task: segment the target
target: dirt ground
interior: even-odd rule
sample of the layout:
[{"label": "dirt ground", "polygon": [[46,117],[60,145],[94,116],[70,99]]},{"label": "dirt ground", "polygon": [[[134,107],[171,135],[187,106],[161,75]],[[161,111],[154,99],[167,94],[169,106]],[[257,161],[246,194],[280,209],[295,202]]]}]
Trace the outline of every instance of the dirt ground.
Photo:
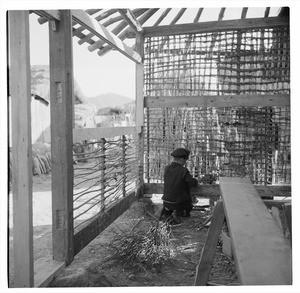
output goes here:
[{"label": "dirt ground", "polygon": [[[142,286],[146,287],[155,286],[193,286],[196,274],[196,267],[199,261],[202,249],[204,245],[208,227],[202,225],[211,214],[214,206],[204,208],[198,206],[194,208],[190,218],[182,218],[182,223],[170,227],[171,236],[170,241],[172,249],[172,255],[168,261],[158,267],[135,269],[128,267],[112,258],[113,251],[112,247],[117,233],[128,233],[134,229],[138,230],[147,229],[156,223],[152,215],[156,213],[161,205],[160,195],[153,195],[152,199],[143,199],[137,202],[80,252],[75,256],[74,261],[57,276],[48,287],[131,287]],[[52,259],[51,215],[51,204],[49,200],[49,196],[51,189],[51,174],[38,176],[34,176],[33,190],[34,194],[34,260],[44,257]],[[220,238],[212,270],[209,279],[209,285],[237,285],[238,282],[233,260],[229,257],[222,253],[222,239]],[[9,285],[13,288],[13,265],[12,261],[13,251],[13,239],[10,235],[9,248]]]}]

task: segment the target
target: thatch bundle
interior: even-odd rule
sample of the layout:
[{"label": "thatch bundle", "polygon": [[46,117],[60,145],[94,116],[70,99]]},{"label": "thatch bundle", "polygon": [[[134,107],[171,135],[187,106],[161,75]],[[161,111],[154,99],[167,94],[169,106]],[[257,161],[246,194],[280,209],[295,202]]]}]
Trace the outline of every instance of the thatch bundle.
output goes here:
[{"label": "thatch bundle", "polygon": [[157,222],[150,226],[148,230],[140,229],[133,229],[128,232],[122,231],[116,234],[110,246],[113,251],[112,260],[122,264],[125,268],[137,270],[144,269],[156,269],[172,258],[173,252],[173,248],[170,242],[171,232],[167,223]]}]

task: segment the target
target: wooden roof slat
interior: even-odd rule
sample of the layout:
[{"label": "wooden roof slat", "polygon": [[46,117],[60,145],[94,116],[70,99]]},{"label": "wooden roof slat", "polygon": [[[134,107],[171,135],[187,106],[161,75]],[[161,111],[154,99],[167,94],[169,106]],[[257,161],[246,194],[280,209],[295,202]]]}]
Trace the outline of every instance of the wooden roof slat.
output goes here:
[{"label": "wooden roof slat", "polygon": [[148,27],[144,27],[144,36],[147,37],[161,36],[186,34],[191,33],[211,32],[224,31],[238,29],[263,28],[284,26],[289,25],[289,17],[269,17],[267,18],[255,18],[243,19],[231,20],[213,21],[197,23],[188,24],[168,25],[164,26]]},{"label": "wooden roof slat", "polygon": [[154,26],[156,26],[160,24],[167,15],[168,15],[172,8],[169,8],[165,9],[161,15],[154,24]]},{"label": "wooden roof slat", "polygon": [[[35,13],[41,16],[38,20],[39,23],[42,24],[46,23],[49,20],[55,20],[59,21],[60,20],[59,15],[59,11],[57,10],[34,10]],[[92,15],[102,10],[103,9],[89,9],[85,11],[91,15]],[[58,18],[57,16],[58,14]],[[51,17],[52,15],[52,19]]]},{"label": "wooden roof slat", "polygon": [[[116,35],[122,31],[128,25],[126,21],[127,20],[124,20],[116,26],[112,31],[112,33]],[[89,46],[88,45],[88,50],[92,52],[93,51],[101,47],[106,43],[102,40],[98,40],[93,44]],[[137,17],[143,14],[147,9],[139,9],[138,11],[134,12],[135,16]]]},{"label": "wooden roof slat", "polygon": [[180,10],[175,17],[171,22],[170,25],[174,25],[181,17],[183,15],[187,8],[184,8],[180,9]]},{"label": "wooden roof slat", "polygon": [[241,19],[245,19],[248,11],[248,7],[243,7],[241,14]]},{"label": "wooden roof slat", "polygon": [[[81,32],[79,32],[74,29],[73,30],[73,36],[75,36],[79,38],[80,40],[79,39],[78,44],[82,39],[84,43],[85,42],[86,42],[90,44],[94,44],[96,42],[90,38],[92,37],[86,38],[88,36],[86,35]],[[93,33],[92,35],[94,35]]]},{"label": "wooden roof slat", "polygon": [[118,11],[123,17],[127,22],[128,24],[135,32],[140,33],[143,31],[143,27],[142,29],[141,25],[131,10],[127,9],[118,9]]},{"label": "wooden roof slat", "polygon": [[[138,19],[141,25],[142,25],[150,18],[160,9],[156,8],[153,8],[155,9],[150,9],[146,12]],[[101,56],[105,54],[112,49],[110,46],[107,46],[97,52],[99,56]],[[129,30],[124,30],[118,37],[122,40],[124,39],[128,31]]]},{"label": "wooden roof slat", "polygon": [[104,25],[106,27],[111,25],[112,24],[113,24],[119,21],[123,20],[123,17],[119,15],[120,16],[118,16],[111,18],[110,18],[103,23],[101,24]]},{"label": "wooden roof slat", "polygon": [[224,7],[222,8],[221,9],[219,13],[218,20],[219,21],[221,21],[224,17],[225,12],[226,8]]},{"label": "wooden roof slat", "polygon": [[[122,15],[118,15],[117,17],[114,17],[107,20],[103,23],[102,24],[106,27],[114,23],[124,19]],[[149,9],[135,9],[132,11],[135,16],[139,16],[140,15]],[[117,13],[117,8],[116,11]]]},{"label": "wooden roof slat", "polygon": [[88,9],[84,11],[90,15],[96,14],[97,13],[101,11],[102,10],[104,9]]},{"label": "wooden roof slat", "polygon": [[82,10],[72,10],[72,16],[74,20],[78,23],[83,26],[98,37],[102,39],[117,50],[132,60],[137,63],[141,63],[141,56],[121,41],[118,37],[113,34],[102,25],[99,23],[85,12]]},{"label": "wooden roof slat", "polygon": [[38,21],[40,24],[44,24],[45,23],[49,21],[47,20],[53,20],[60,21],[60,14],[58,10],[34,10],[34,11],[37,15],[41,16],[38,20]]},{"label": "wooden roof slat", "polygon": [[95,20],[100,21],[117,12],[117,10],[115,9],[110,9],[108,10],[103,12],[95,18]]},{"label": "wooden roof slat", "polygon": [[266,7],[264,14],[264,16],[265,18],[269,16],[270,11],[270,7]]},{"label": "wooden roof slat", "polygon": [[148,9],[148,11],[143,14],[138,20],[141,25],[142,25],[150,18],[160,9],[157,8],[151,8],[153,9]]},{"label": "wooden roof slat", "polygon": [[[116,9],[113,9],[103,12],[94,18],[98,21],[99,21],[111,15],[112,14],[116,13]],[[79,31],[80,32],[84,31],[85,28],[81,26],[80,27],[76,29],[76,35]],[[87,41],[84,41],[84,42],[79,45],[81,45],[85,42]]]},{"label": "wooden roof slat", "polygon": [[198,22],[204,9],[205,8],[200,8],[197,13],[193,21],[194,23]]}]

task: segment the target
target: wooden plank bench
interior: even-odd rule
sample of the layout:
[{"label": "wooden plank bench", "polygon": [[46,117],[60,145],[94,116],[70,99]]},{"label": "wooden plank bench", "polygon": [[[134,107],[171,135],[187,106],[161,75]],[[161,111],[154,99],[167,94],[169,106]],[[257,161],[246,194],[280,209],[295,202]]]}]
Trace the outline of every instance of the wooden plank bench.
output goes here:
[{"label": "wooden plank bench", "polygon": [[224,209],[232,243],[233,253],[239,278],[242,285],[288,285],[292,284],[292,257],[291,248],[280,229],[259,195],[249,178],[229,177],[220,177],[220,186]]}]

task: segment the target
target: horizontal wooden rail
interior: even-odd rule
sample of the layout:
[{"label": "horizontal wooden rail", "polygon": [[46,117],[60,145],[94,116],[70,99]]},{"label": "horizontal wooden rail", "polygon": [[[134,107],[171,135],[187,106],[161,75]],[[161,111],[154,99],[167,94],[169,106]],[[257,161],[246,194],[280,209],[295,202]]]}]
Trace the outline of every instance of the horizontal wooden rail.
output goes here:
[{"label": "horizontal wooden rail", "polygon": [[[281,197],[291,197],[291,186],[261,186],[255,185],[255,189],[262,198],[272,198],[276,196]],[[207,197],[220,197],[221,195],[220,186],[216,184],[217,185],[199,185],[195,188],[191,188],[191,193],[198,196]],[[163,194],[163,183],[144,183],[144,194]]]},{"label": "horizontal wooden rail", "polygon": [[241,29],[254,29],[259,28],[259,29],[289,25],[289,18],[285,17],[268,17],[264,18],[256,18],[242,19],[232,20],[212,21],[189,24],[168,25],[148,27],[144,27],[144,37],[152,37],[173,35],[188,34],[195,33],[218,32]]},{"label": "horizontal wooden rail", "polygon": [[72,16],[75,21],[89,31],[107,43],[113,48],[117,50],[130,59],[137,63],[141,63],[142,61],[141,57],[139,54],[124,43],[117,36],[112,33],[92,17],[83,10],[72,10]]},{"label": "horizontal wooden rail", "polygon": [[85,140],[87,140],[105,138],[113,137],[125,135],[136,134],[137,130],[135,126],[129,127],[108,127],[88,128],[83,128],[73,129],[73,141],[75,142],[79,142]]},{"label": "horizontal wooden rail", "polygon": [[207,95],[199,96],[160,96],[150,97],[152,96],[145,97],[145,107],[148,108],[181,107],[229,107],[266,106],[290,106],[290,94],[284,94],[272,95],[268,94],[262,95],[254,95],[246,94],[244,95],[215,95],[211,96]]},{"label": "horizontal wooden rail", "polygon": [[281,229],[277,225],[274,219],[263,202],[249,178],[231,177],[220,177],[220,185],[226,218],[231,238],[234,258],[239,278],[242,285],[292,285],[292,257],[291,248],[284,236]]}]

